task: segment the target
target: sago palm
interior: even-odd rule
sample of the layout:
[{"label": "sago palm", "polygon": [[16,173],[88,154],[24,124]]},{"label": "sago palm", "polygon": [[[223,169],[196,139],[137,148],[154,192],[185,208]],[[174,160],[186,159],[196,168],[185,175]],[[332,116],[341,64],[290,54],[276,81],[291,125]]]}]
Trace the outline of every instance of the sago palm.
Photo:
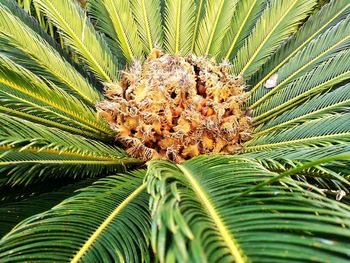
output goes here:
[{"label": "sago palm", "polygon": [[349,200],[350,166],[350,1],[334,0],[321,5],[315,0],[33,0],[32,13],[37,19],[32,18],[12,0],[0,0],[0,235],[0,262],[310,262],[350,262],[350,204]]}]

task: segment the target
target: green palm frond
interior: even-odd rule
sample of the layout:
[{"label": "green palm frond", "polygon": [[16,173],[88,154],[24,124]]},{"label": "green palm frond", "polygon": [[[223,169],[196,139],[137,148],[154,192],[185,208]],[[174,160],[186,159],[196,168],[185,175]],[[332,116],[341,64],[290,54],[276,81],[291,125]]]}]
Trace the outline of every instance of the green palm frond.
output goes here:
[{"label": "green palm frond", "polygon": [[298,29],[298,27],[311,11],[315,4],[315,0],[272,0],[267,6],[263,12],[252,32],[246,39],[244,46],[238,50],[233,59],[233,72],[237,75],[242,73],[247,79],[254,74],[268,59],[271,54],[292,34]]},{"label": "green palm frond", "polygon": [[[273,149],[271,151],[267,151],[244,153],[242,156],[259,160],[264,160],[268,161],[271,160],[282,160],[282,159],[291,163],[303,163],[313,161],[331,156],[347,154],[350,152],[350,142],[343,142],[345,143],[330,145],[326,145],[321,147],[315,146],[317,147],[307,147],[304,145],[300,147],[291,148],[289,147]],[[347,167],[349,171],[350,167]]]},{"label": "green palm frond", "polygon": [[148,54],[154,47],[161,47],[163,39],[162,33],[163,35],[161,24],[162,26],[162,20],[160,10],[160,0],[141,0],[139,1],[131,1],[131,4],[136,23],[137,21],[138,30],[144,45],[144,49]]},{"label": "green palm frond", "polygon": [[117,148],[106,145],[100,142],[91,140],[56,129],[28,122],[4,115],[0,113],[0,170],[8,185],[26,184],[52,177],[62,177],[66,176],[77,177],[96,176],[102,172],[109,173],[119,171],[124,165],[141,163],[138,160],[128,157],[125,152]]},{"label": "green palm frond", "polygon": [[0,202],[0,238],[7,233],[16,225],[21,221],[31,216],[45,211],[50,209],[65,199],[73,195],[75,191],[84,187],[91,185],[94,181],[92,179],[88,179],[81,182],[76,183],[56,189],[54,189],[49,192],[41,194],[33,194],[22,199],[4,203],[4,204]]},{"label": "green palm frond", "polygon": [[97,30],[105,35],[105,38],[107,45],[115,58],[116,58],[121,69],[125,67],[126,60],[120,46],[118,42],[118,36],[115,31],[107,10],[104,5],[102,1],[96,0],[89,0],[86,5],[86,9],[92,22]]},{"label": "green palm frond", "polygon": [[289,83],[306,74],[310,69],[314,68],[324,61],[335,55],[342,50],[348,50],[350,42],[350,16],[348,18],[342,21],[332,28],[328,30],[319,36],[316,41],[311,42],[302,50],[298,53],[286,64],[278,71],[278,75],[277,86],[270,90],[266,89],[264,86],[260,86],[253,94],[249,102],[251,108],[253,109],[260,106],[259,105]]},{"label": "green palm frond", "polygon": [[97,20],[98,26],[104,33],[113,38],[114,45],[119,45],[127,62],[131,62],[135,59],[143,59],[143,48],[141,38],[138,34],[137,25],[134,19],[132,12],[131,4],[129,0],[116,0],[118,1],[110,0],[100,1],[92,0],[89,4],[92,15]]},{"label": "green palm frond", "polygon": [[[0,262],[158,262],[162,263],[193,262],[349,262],[350,245],[350,5],[348,0],[60,0],[0,0]],[[146,79],[163,93],[162,74],[151,75],[158,69],[158,53],[185,57],[193,53],[201,58],[185,70],[194,76],[194,93],[180,98],[178,107],[164,110],[160,104],[153,108],[148,100],[134,102],[167,117],[163,123],[144,110],[140,114],[146,118],[141,126],[137,107],[125,106],[123,101],[148,92],[142,89]],[[237,126],[237,149],[231,144],[223,149],[233,155],[205,155],[178,163],[165,160],[153,160],[146,163],[127,154],[159,147],[159,156],[175,155],[177,150],[195,157],[200,148],[220,148],[221,140],[215,140],[217,121],[224,121],[229,134]],[[162,147],[173,142],[167,136],[184,115],[189,123],[179,124],[179,147]],[[228,100],[218,98],[234,86],[239,86],[242,79],[250,94],[238,93]],[[195,124],[204,120],[212,133],[209,137],[204,134],[197,142]],[[164,65],[165,73],[171,69],[175,76],[184,74],[176,57]],[[186,98],[200,118],[194,118],[185,108]],[[170,96],[176,95],[188,78],[181,78]],[[215,103],[225,103],[231,107],[221,112]],[[214,94],[215,104],[210,104],[208,89]],[[242,117],[236,126],[236,106]],[[112,101],[102,103],[104,86],[106,96]],[[156,88],[153,103],[158,103]],[[227,69],[235,76],[227,76]],[[219,83],[227,83],[220,90]],[[146,65],[141,66],[149,54]],[[217,68],[214,63],[223,61]]]},{"label": "green palm frond", "polygon": [[319,35],[337,24],[349,14],[350,10],[350,3],[347,1],[332,0],[329,4],[325,5],[322,9],[310,18],[306,22],[275,54],[261,68],[257,74],[252,77],[250,83],[255,85],[251,90],[252,92],[256,90],[293,57],[313,40],[317,39]]},{"label": "green palm frond", "polygon": [[255,24],[266,6],[267,2],[266,0],[249,0],[247,1],[238,1],[236,10],[235,10],[229,31],[226,34],[221,48],[220,57],[225,60],[229,60],[233,55],[237,53],[238,49],[242,47],[244,43],[244,41],[249,35]]},{"label": "green palm frond", "polygon": [[[0,0],[0,4],[4,6],[10,10],[12,15],[16,16],[19,19],[29,27],[43,38],[51,45],[56,48],[57,51],[60,52],[62,51],[59,47],[58,43],[51,37],[47,33],[47,32],[42,29],[40,22],[27,14],[29,10],[29,2],[24,9],[24,10],[17,5],[14,0]],[[34,0],[30,0],[31,3]]]},{"label": "green palm frond", "polygon": [[19,49],[29,56],[35,61],[44,69],[48,71],[66,86],[68,90],[76,92],[79,96],[92,104],[100,100],[100,96],[97,92],[82,75],[78,73],[76,69],[65,60],[62,57],[57,51],[33,30],[15,16],[12,15],[7,8],[0,4],[0,39],[6,38],[5,39],[11,42],[11,44]]},{"label": "green palm frond", "polygon": [[[256,160],[262,164],[265,167],[271,171],[280,172],[284,172],[289,169],[294,168],[305,163],[314,161],[336,155],[342,155],[350,153],[350,143],[346,142],[343,142],[338,144],[321,146],[312,146],[300,145],[296,147],[289,147],[291,146],[277,148],[266,151],[261,151],[242,154],[244,156]],[[299,173],[296,179],[301,180],[308,181],[314,185],[325,188],[327,190],[331,189],[335,192],[344,191],[347,195],[349,191],[350,178],[349,175],[350,160],[338,162],[337,164],[327,164],[310,168]],[[339,169],[341,166],[343,169]]]},{"label": "green palm frond", "polygon": [[314,119],[322,117],[326,115],[337,113],[344,112],[348,110],[350,106],[350,83],[334,90],[321,95],[318,95],[310,99],[305,103],[297,106],[291,109],[286,111],[281,115],[258,127],[256,130],[255,136],[259,136],[265,134],[301,123]]},{"label": "green palm frond", "polygon": [[271,98],[267,99],[260,105],[257,108],[254,112],[254,122],[257,124],[264,122],[292,107],[306,99],[311,97],[331,87],[349,79],[350,77],[350,65],[347,63],[350,58],[350,49],[338,53],[313,70],[303,76],[281,90],[276,92],[272,99]]},{"label": "green palm frond", "polygon": [[200,23],[205,13],[206,0],[196,0],[195,3],[196,8],[195,15],[195,22],[192,35],[191,52],[192,53],[194,52],[195,48],[195,46],[199,29]]},{"label": "green palm frond", "polygon": [[[22,67],[14,63],[4,55],[0,54],[0,82],[1,86],[0,95],[0,103],[1,101],[0,111],[5,113],[36,122],[55,127],[85,136],[101,139],[104,137],[111,138],[110,132],[106,124],[96,120],[96,115],[94,109],[90,107],[51,83],[51,87],[47,85],[35,75]],[[61,104],[63,100],[66,104]]]},{"label": "green palm frond", "polygon": [[[29,15],[11,0],[0,0],[0,4],[6,7],[11,13],[19,19],[27,26],[35,32],[41,37],[49,44],[68,62],[81,74],[91,82],[94,84],[97,84],[94,76],[93,76],[86,71],[83,65],[76,64],[73,58],[65,51],[67,50],[62,48],[62,44],[60,40],[59,43],[52,37],[48,34],[46,28],[43,29],[41,24],[36,20],[32,17],[28,16]],[[60,86],[62,85],[61,81],[56,79],[53,75],[48,72],[43,72],[43,68],[41,68],[39,64],[37,64],[35,60],[28,56],[22,51],[12,46],[12,43],[3,39],[0,38],[0,41],[5,41],[5,43],[1,44],[1,48],[6,54],[11,55],[11,59],[12,59],[21,65],[31,70],[31,71],[39,76],[49,79],[55,83]],[[52,35],[56,35],[53,32]]]},{"label": "green palm frond", "polygon": [[335,114],[311,121],[305,123],[279,132],[273,132],[266,135],[258,136],[247,143],[245,150],[248,151],[256,151],[268,149],[272,149],[278,147],[305,145],[320,145],[329,143],[348,142],[350,139],[350,113],[344,113],[342,114]]},{"label": "green palm frond", "polygon": [[110,82],[118,79],[118,67],[102,36],[97,33],[90,22],[85,16],[83,9],[78,4],[68,0],[35,0],[35,2],[48,17],[61,31],[67,44],[79,54],[80,54],[89,67],[101,81],[105,81]]},{"label": "green palm frond", "polygon": [[192,34],[195,23],[195,5],[194,1],[176,0],[166,0],[165,11],[165,30],[164,49],[168,52],[174,54],[179,54],[186,55],[190,52],[192,39],[193,35]]},{"label": "green palm frond", "polygon": [[149,164],[148,181],[148,189],[152,196],[153,222],[152,245],[161,261],[196,262],[244,262],[248,261],[267,262],[317,261],[346,262],[349,245],[347,241],[350,235],[349,226],[350,210],[347,206],[327,198],[315,189],[307,189],[310,185],[292,180],[280,173],[280,179],[276,181],[277,173],[270,172],[254,160],[237,157],[200,157],[178,165],[162,161],[155,161]]},{"label": "green palm frond", "polygon": [[[133,262],[149,261],[148,240],[150,231],[148,205],[148,199],[145,190],[146,186],[142,181],[145,171],[140,171],[126,175],[111,176],[100,180],[90,187],[80,190],[80,193],[64,201],[47,212],[29,218],[18,225],[0,241],[0,256],[1,262],[25,261],[29,258],[36,262],[54,261],[65,262],[100,262],[120,261]],[[42,247],[46,248],[43,254]]]},{"label": "green palm frond", "polygon": [[38,7],[33,4],[33,0],[19,0],[15,1],[7,0],[3,0],[6,1],[17,2],[18,7],[20,7],[24,11],[35,18],[43,29],[47,32],[49,33],[49,31],[52,35],[53,37],[54,32],[52,24],[47,21],[44,16],[44,14],[42,14]]},{"label": "green palm frond", "polygon": [[222,43],[225,33],[228,31],[233,14],[233,10],[236,8],[237,0],[207,0],[205,8],[205,14],[202,19],[200,25],[198,33],[198,39],[196,40],[196,44],[195,53],[198,55],[207,56],[209,55],[214,57],[218,55],[220,51],[220,47]]}]

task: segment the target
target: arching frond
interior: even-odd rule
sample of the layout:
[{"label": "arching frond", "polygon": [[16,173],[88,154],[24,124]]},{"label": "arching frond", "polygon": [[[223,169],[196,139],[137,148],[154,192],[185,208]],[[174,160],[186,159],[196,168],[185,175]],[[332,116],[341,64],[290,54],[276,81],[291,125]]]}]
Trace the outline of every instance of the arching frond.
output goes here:
[{"label": "arching frond", "polygon": [[[30,5],[28,3],[27,8],[20,8],[18,4],[16,4],[16,1],[10,0],[0,0],[0,4],[6,7],[10,11],[12,15],[16,16],[19,19],[34,31],[47,41],[51,46],[55,47],[56,50],[63,53],[59,46],[49,34],[43,30],[39,22],[31,16],[28,15]],[[34,0],[30,0],[31,3]]]},{"label": "arching frond", "polygon": [[306,99],[320,93],[325,90],[350,78],[350,66],[348,62],[350,58],[350,49],[337,53],[337,56],[332,57],[316,68],[294,82],[279,91],[271,98],[266,99],[262,104],[258,106],[254,112],[254,118],[253,120],[256,124],[264,122],[268,119],[270,119],[275,116],[300,103]]},{"label": "arching frond", "polygon": [[119,68],[122,69],[125,67],[126,60],[124,56],[123,52],[119,43],[117,34],[114,29],[113,24],[110,18],[107,10],[104,5],[102,1],[98,0],[89,0],[86,4],[86,9],[88,13],[89,17],[94,25],[95,29],[104,34],[107,45],[111,51],[114,56],[118,61]]},{"label": "arching frond", "polygon": [[329,4],[325,5],[322,9],[310,18],[306,22],[274,55],[270,58],[252,78],[249,83],[254,85],[251,90],[253,92],[263,84],[275,73],[294,56],[307,45],[318,37],[322,33],[334,26],[346,17],[350,12],[350,2],[344,1],[332,0]]},{"label": "arching frond", "polygon": [[200,23],[205,13],[206,0],[195,0],[196,7],[195,16],[195,22],[192,35],[193,35],[191,43],[191,53],[194,53],[195,46],[199,29]]},{"label": "arching frond", "polygon": [[10,117],[0,114],[0,165],[1,177],[5,179],[5,183],[14,185],[19,184],[26,184],[52,177],[64,177],[68,176],[75,177],[97,176],[102,172],[108,173],[119,171],[124,165],[141,163],[138,160],[128,157],[125,152],[115,147],[109,146],[97,141],[91,140],[56,129],[51,128]]},{"label": "arching frond", "polygon": [[295,125],[299,123],[303,123],[310,120],[322,117],[326,115],[335,113],[344,112],[348,110],[350,106],[350,83],[334,90],[321,95],[316,96],[310,99],[304,103],[284,112],[284,113],[269,121],[259,127],[255,131],[255,136],[259,136],[273,131],[278,130]]},{"label": "arching frond", "polygon": [[193,36],[193,30],[195,23],[195,5],[194,1],[178,0],[166,0],[164,20],[165,20],[165,32],[164,49],[168,52],[172,54],[177,54],[186,55],[190,52],[191,48],[191,44]]},{"label": "arching frond", "polygon": [[289,36],[295,32],[302,21],[308,16],[315,4],[315,0],[272,0],[265,9],[262,14],[252,32],[246,40],[245,44],[238,51],[232,62],[233,64],[233,71],[236,75],[243,74],[247,79],[260,69],[260,67],[267,61],[269,57]]},{"label": "arching frond", "polygon": [[137,26],[132,13],[131,4],[129,0],[109,0],[99,1],[93,0],[89,4],[92,12],[92,16],[97,19],[98,27],[103,30],[101,31],[113,38],[117,37],[115,40],[117,45],[119,44],[120,48],[122,51],[127,62],[131,62],[135,59],[143,60],[143,48],[140,36],[138,35]]},{"label": "arching frond", "polygon": [[231,24],[229,29],[224,39],[220,52],[220,57],[224,59],[224,60],[228,60],[233,57],[237,53],[238,49],[242,47],[246,38],[248,37],[256,23],[267,3],[267,0],[248,0],[246,1],[238,1],[236,10],[235,10]]},{"label": "arching frond", "polygon": [[233,14],[235,8],[238,0],[207,0],[205,8],[205,15],[201,21],[198,33],[198,38],[196,41],[196,46],[195,51],[196,55],[208,56],[215,57],[219,54],[221,45],[225,34],[228,31]]},{"label": "arching frond", "polygon": [[0,5],[0,39],[4,39],[10,42],[14,46],[25,53],[37,63],[45,70],[46,70],[55,77],[72,92],[74,92],[92,104],[100,100],[100,95],[78,71],[70,64],[48,43],[39,35],[14,15],[12,15],[6,7]]},{"label": "arching frond", "polygon": [[288,176],[304,169],[307,165],[280,174],[269,171],[257,162],[247,158],[237,157],[211,157],[203,156],[177,165],[163,161],[155,161],[149,164],[148,181],[148,189],[152,196],[153,221],[152,244],[161,262],[170,260],[182,262],[245,262],[249,261],[266,262],[318,261],[345,262],[349,259],[348,251],[349,247],[347,240],[350,235],[349,227],[350,207],[325,197],[322,192],[306,183],[291,180]]},{"label": "arching frond", "polygon": [[245,151],[256,151],[274,148],[284,146],[312,145],[321,145],[326,143],[345,142],[350,141],[350,128],[349,124],[350,120],[350,113],[346,113],[342,114],[335,114],[311,121],[305,123],[279,132],[273,132],[265,135],[259,136],[246,143]]},{"label": "arching frond", "polygon": [[[18,198],[17,200],[11,202],[1,203],[0,201],[0,238],[7,233],[16,225],[21,221],[31,216],[45,211],[50,209],[65,199],[73,195],[75,191],[81,188],[91,185],[93,182],[92,178],[87,180],[62,187],[53,189],[49,192],[41,194],[32,193],[28,196],[22,199]],[[3,193],[1,193],[0,198]]]},{"label": "arching frond", "polygon": [[51,126],[89,137],[94,137],[100,139],[104,137],[111,138],[111,133],[106,124],[101,121],[97,121],[95,110],[64,91],[53,84],[49,86],[29,71],[14,63],[4,55],[0,54],[0,82],[1,86],[0,95],[0,111],[12,115],[25,119]]},{"label": "arching frond", "polygon": [[0,240],[0,262],[22,262],[30,260],[37,262],[50,261],[78,262],[82,261],[87,262],[111,261],[116,262],[135,262],[150,261],[148,249],[148,242],[150,231],[150,216],[148,210],[148,199],[145,190],[146,185],[142,182],[145,171],[139,171],[131,174],[112,176],[100,180],[90,187],[80,190],[80,193],[64,201],[47,212],[33,216],[19,224],[8,234]]},{"label": "arching frond", "polygon": [[87,18],[82,8],[78,5],[79,4],[69,0],[35,0],[35,2],[54,24],[60,29],[63,36],[68,45],[76,51],[82,58],[99,79],[104,82],[110,82],[118,79],[118,68],[117,63],[111,53],[102,36],[97,33],[90,22]]},{"label": "arching frond", "polygon": [[153,48],[158,47],[158,48],[162,47],[163,41],[162,23],[162,19],[160,9],[160,0],[142,0],[138,1],[131,1],[132,10],[138,27],[138,31],[142,40],[144,47],[144,49],[148,54]]},{"label": "arching frond", "polygon": [[[283,172],[308,162],[315,161],[329,157],[339,155],[350,154],[350,142],[342,142],[335,144],[318,146],[298,145],[295,147],[288,146],[271,149],[248,153],[243,154],[243,156],[256,160],[271,171]],[[337,163],[325,164],[313,167],[305,170],[294,178],[297,180],[309,181],[313,185],[323,188],[331,193],[335,193],[348,195],[349,191],[350,177],[349,178],[350,168],[350,159],[348,160],[338,161]],[[342,199],[342,197],[336,197],[334,198]]]},{"label": "arching frond", "polygon": [[312,41],[302,50],[298,53],[286,64],[278,71],[277,86],[270,90],[262,86],[254,92],[252,92],[252,96],[249,102],[251,108],[256,108],[263,102],[288,84],[300,77],[311,69],[314,68],[324,61],[337,54],[339,51],[348,49],[350,44],[350,16],[348,18],[342,21],[332,28],[328,30],[319,36],[316,41]]},{"label": "arching frond", "polygon": [[[37,6],[33,5],[34,10],[36,14],[36,17],[28,16],[28,13],[21,8],[12,0],[0,0],[0,4],[8,8],[12,15],[16,16],[19,19],[27,26],[39,35],[49,44],[68,62],[76,69],[86,78],[90,80],[94,85],[96,81],[95,77],[88,73],[83,65],[80,65],[75,62],[62,46],[62,44],[59,40],[55,41],[54,37],[53,27],[51,23],[47,21],[41,21],[43,15]],[[0,47],[7,52],[5,53],[11,54],[12,59],[16,60],[16,62],[29,69],[34,73],[42,77],[48,78],[48,72],[43,73],[42,68],[38,65],[33,65],[37,63],[32,59],[19,50],[12,47],[10,42],[5,43]],[[51,26],[42,28],[46,23]],[[37,71],[35,66],[39,66],[38,67]],[[53,78],[52,81],[56,81]],[[32,2],[34,0],[29,0]]]}]

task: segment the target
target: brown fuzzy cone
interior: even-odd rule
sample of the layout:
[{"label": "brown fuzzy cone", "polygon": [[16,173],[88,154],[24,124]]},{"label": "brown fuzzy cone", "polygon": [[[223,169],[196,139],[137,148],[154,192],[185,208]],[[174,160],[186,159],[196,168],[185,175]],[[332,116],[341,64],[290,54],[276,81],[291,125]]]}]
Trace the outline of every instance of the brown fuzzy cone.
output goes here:
[{"label": "brown fuzzy cone", "polygon": [[178,162],[203,154],[214,153],[231,154],[241,149],[241,143],[249,138],[251,134],[251,118],[241,109],[249,94],[244,91],[244,83],[242,78],[229,75],[230,66],[224,63],[219,65],[209,59],[193,56],[183,57],[172,55],[162,55],[159,50],[154,50],[144,64],[135,63],[133,67],[123,73],[122,80],[118,83],[111,83],[106,86],[106,100],[98,104],[97,108],[101,116],[105,118],[116,133],[117,139],[123,143],[131,155],[145,160],[165,158]]}]

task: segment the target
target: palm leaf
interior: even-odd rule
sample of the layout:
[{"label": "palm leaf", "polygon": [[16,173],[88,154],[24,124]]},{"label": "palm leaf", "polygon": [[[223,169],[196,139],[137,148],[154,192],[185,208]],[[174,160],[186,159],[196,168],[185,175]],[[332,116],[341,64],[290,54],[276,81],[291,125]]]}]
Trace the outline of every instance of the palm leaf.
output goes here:
[{"label": "palm leaf", "polygon": [[221,48],[220,57],[227,61],[232,58],[237,53],[238,49],[242,47],[244,43],[244,41],[249,35],[261,14],[267,3],[267,0],[249,0],[247,1],[238,1],[236,10],[235,10],[229,31],[226,34]]},{"label": "palm leaf", "polygon": [[163,161],[155,161],[149,164],[148,180],[148,189],[152,196],[153,222],[152,244],[162,262],[170,260],[184,262],[244,262],[248,261],[267,262],[319,261],[346,262],[349,258],[348,252],[349,246],[347,240],[350,235],[348,228],[350,213],[349,207],[325,197],[315,188],[308,189],[310,185],[292,180],[286,176],[298,171],[296,169],[280,174],[268,171],[256,161],[240,157],[207,157],[203,156],[178,165]]},{"label": "palm leaf", "polygon": [[276,93],[274,97],[267,99],[260,105],[257,108],[254,112],[254,122],[257,124],[261,123],[277,115],[299,103],[312,96],[321,92],[350,78],[350,66],[348,63],[350,56],[350,50],[345,50],[332,57],[316,68],[297,80]]},{"label": "palm leaf", "polygon": [[195,52],[197,55],[217,57],[215,56],[218,55],[225,33],[228,31],[233,14],[233,10],[236,8],[237,0],[221,0],[217,1],[213,0],[207,0],[205,10],[205,15],[201,21],[198,33],[198,38],[196,44]]},{"label": "palm leaf", "polygon": [[[72,262],[85,261],[94,262],[103,261],[107,262],[111,261],[140,262],[144,260],[149,261],[148,238],[150,232],[149,223],[148,200],[142,180],[145,172],[141,171],[126,175],[113,176],[97,181],[94,185],[84,189],[78,194],[64,201],[50,210],[32,217],[24,221],[15,228],[0,241],[0,258],[1,262],[25,261],[32,260],[36,262],[51,261],[68,261]],[[46,247],[43,254],[42,247]],[[28,247],[28,243],[33,244]]]},{"label": "palm leaf", "polygon": [[67,87],[67,89],[74,92],[92,104],[100,100],[100,96],[81,74],[79,74],[75,68],[62,58],[62,57],[56,50],[34,31],[15,16],[11,14],[7,8],[0,4],[0,38],[10,41],[12,45],[22,51],[29,56],[44,69],[48,71]]},{"label": "palm leaf", "polygon": [[278,71],[278,75],[277,86],[270,90],[269,90],[262,86],[254,92],[252,92],[252,96],[248,104],[249,104],[252,109],[255,108],[265,100],[285,86],[304,74],[317,66],[324,61],[337,54],[339,51],[348,49],[350,42],[350,16],[348,18],[342,21],[332,28],[320,35],[316,41],[312,41],[302,50],[298,53],[286,64]]},{"label": "palm leaf", "polygon": [[289,36],[295,32],[302,21],[308,16],[315,4],[315,0],[273,0],[268,5],[263,12],[252,32],[246,40],[245,44],[238,51],[236,55],[233,59],[233,72],[236,74],[243,74],[248,79],[267,61],[269,57]]},{"label": "palm leaf", "polygon": [[37,181],[44,180],[51,177],[61,177],[96,176],[103,172],[108,173],[119,171],[124,165],[141,163],[138,160],[128,157],[125,152],[115,147],[109,146],[97,141],[90,140],[59,130],[31,123],[0,114],[0,169],[2,176],[6,181],[5,183],[14,185],[19,184],[28,184]]},{"label": "palm leaf", "polygon": [[263,149],[270,149],[278,147],[308,145],[320,145],[329,143],[348,142],[350,138],[350,126],[348,125],[350,120],[350,113],[345,113],[343,114],[335,114],[311,121],[305,123],[288,129],[259,136],[246,143],[245,151],[257,151]]},{"label": "palm leaf", "polygon": [[186,55],[190,52],[193,35],[192,34],[195,21],[195,5],[194,1],[174,0],[166,0],[164,20],[165,20],[165,32],[164,49],[169,53]]},{"label": "palm leaf", "polygon": [[332,0],[329,4],[325,5],[322,9],[305,22],[306,23],[271,57],[268,62],[264,64],[258,72],[253,76],[249,82],[255,86],[250,90],[253,92],[265,82],[295,55],[312,41],[316,39],[319,35],[337,24],[349,14],[350,10],[350,3],[346,1],[342,1]]},{"label": "palm leaf", "polygon": [[[67,44],[77,52],[100,80],[110,82],[118,79],[118,67],[113,57],[102,36],[97,34],[89,20],[87,20],[83,10],[78,4],[68,0],[35,0],[35,2],[48,17],[61,31]],[[70,24],[66,22],[70,20]]]},{"label": "palm leaf", "polygon": [[[42,24],[40,24],[40,17],[36,16],[39,21],[30,16],[22,9],[12,0],[0,0],[0,3],[9,9],[12,15],[16,16],[19,19],[27,26],[37,33],[39,35],[59,53],[66,60],[86,78],[93,82],[93,84],[97,84],[95,78],[90,74],[80,65],[74,62],[67,52],[62,48],[60,44],[56,42],[54,38],[49,35],[42,27]],[[38,70],[35,70],[34,64],[37,63],[32,59],[19,50],[12,47],[6,48],[7,46],[11,46],[11,43],[7,42],[6,44],[2,45],[2,49],[6,49],[6,53],[11,53],[11,57],[16,60],[16,62],[32,70],[35,74],[43,76],[42,68],[38,64]],[[36,6],[32,6],[37,10]],[[58,82],[57,85],[62,84]],[[56,81],[53,78],[52,81]],[[10,50],[13,49],[13,52]],[[23,58],[20,57],[23,55]]]},{"label": "palm leaf", "polygon": [[33,193],[25,198],[20,200],[16,200],[11,202],[7,202],[4,204],[0,203],[0,238],[7,233],[16,225],[22,220],[31,216],[48,210],[62,201],[67,198],[73,195],[75,191],[81,188],[88,186],[92,184],[93,180],[89,179],[83,181],[59,188],[54,189],[49,192],[41,194],[37,194]]},{"label": "palm leaf", "polygon": [[327,93],[310,98],[306,103],[296,106],[291,109],[286,111],[281,115],[271,120],[265,124],[261,126],[256,129],[255,136],[259,136],[265,134],[301,123],[314,119],[322,117],[326,115],[337,113],[344,112],[348,110],[350,106],[350,84],[337,88],[336,90],[327,92]]},{"label": "palm leaf", "polygon": [[191,46],[191,53],[193,53],[195,48],[196,41],[199,29],[200,23],[205,13],[205,10],[206,0],[196,0],[195,2],[196,6],[195,17],[195,22],[193,30],[193,34]]},{"label": "palm leaf", "polygon": [[[110,131],[102,121],[97,122],[95,110],[54,85],[48,86],[35,75],[13,62],[5,56],[0,54],[0,81],[1,85],[0,96],[0,103],[1,101],[0,111],[12,115],[25,119],[45,124],[49,126],[53,126],[58,128],[90,137],[100,138],[102,137],[111,138]],[[63,100],[66,103],[62,104]]]},{"label": "palm leaf", "polygon": [[[305,163],[315,161],[337,155],[342,155],[350,153],[350,144],[347,142],[343,142],[338,144],[321,146],[312,146],[300,145],[296,147],[283,147],[267,150],[269,151],[263,151],[247,153],[243,154],[243,156],[256,160],[271,171],[278,172],[284,172],[289,169],[297,167]],[[336,164],[327,164],[320,166],[316,166],[301,172],[294,179],[308,181],[312,184],[338,193],[342,191],[347,195],[349,192],[350,177],[348,175],[350,171],[349,168],[350,162],[348,160],[339,162]]]},{"label": "palm leaf", "polygon": [[144,45],[144,49],[148,54],[154,47],[161,47],[163,39],[162,25],[162,20],[160,10],[160,0],[142,0],[138,1],[131,1],[131,5],[135,19],[138,27],[138,31]]},{"label": "palm leaf", "polygon": [[96,0],[89,0],[86,4],[86,9],[93,24],[96,30],[104,34],[105,36],[106,43],[113,55],[118,61],[119,69],[124,69],[126,61],[120,46],[118,42],[118,36],[114,29],[112,22],[110,18],[107,10],[104,5],[102,1]]},{"label": "palm leaf", "polygon": [[[63,54],[62,49],[60,49],[58,43],[54,41],[54,39],[48,35],[46,31],[42,28],[38,21],[31,16],[27,15],[30,14],[29,9],[29,5],[25,8],[23,9],[18,6],[15,1],[9,0],[0,0],[0,4],[4,6],[10,10],[11,14],[15,16],[19,19],[34,31],[47,41],[51,46],[55,47],[55,49]],[[32,0],[29,1],[32,2]]]},{"label": "palm leaf", "polygon": [[131,5],[129,0],[105,0],[101,2],[99,1],[93,0],[88,4],[91,5],[90,10],[92,11],[92,15],[98,22],[99,28],[105,33],[114,39],[116,45],[119,45],[127,62],[131,62],[135,59],[143,60],[143,48],[142,43],[137,30],[138,29],[132,13]]}]

